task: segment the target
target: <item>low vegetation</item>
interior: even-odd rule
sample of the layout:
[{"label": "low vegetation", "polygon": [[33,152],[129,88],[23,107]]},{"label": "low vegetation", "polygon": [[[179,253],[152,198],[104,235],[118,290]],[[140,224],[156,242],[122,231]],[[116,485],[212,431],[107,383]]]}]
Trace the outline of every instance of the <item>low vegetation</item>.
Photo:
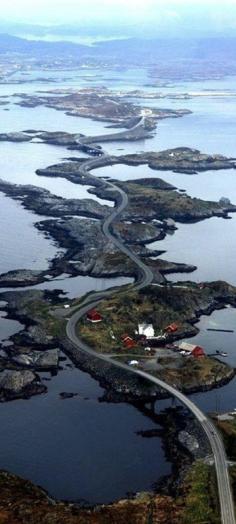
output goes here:
[{"label": "low vegetation", "polygon": [[226,450],[227,454],[230,459],[231,460],[236,461],[236,413],[231,420],[215,420],[215,422],[222,433]]},{"label": "low vegetation", "polygon": [[[233,370],[226,365],[213,358],[207,357],[197,359],[184,357],[178,353],[175,359],[169,358],[164,348],[158,352],[158,367],[154,350],[148,355],[143,344],[137,338],[137,332],[138,324],[143,322],[153,324],[156,336],[162,334],[166,326],[173,322],[177,323],[178,329],[171,337],[176,339],[194,334],[198,331],[191,322],[196,317],[196,313],[202,309],[206,309],[215,299],[219,292],[225,289],[223,283],[217,283],[201,288],[195,284],[186,286],[186,289],[175,287],[167,287],[151,286],[140,292],[132,290],[127,293],[123,293],[102,301],[97,308],[102,318],[102,322],[94,324],[89,322],[85,316],[77,326],[77,333],[82,338],[92,347],[100,353],[110,354],[126,362],[133,359],[138,359],[140,367],[144,366],[149,358],[155,364],[149,368],[149,372],[183,390],[195,390],[206,387],[213,387],[231,374],[233,374]],[[122,339],[125,333],[135,341],[134,347],[127,348]]]},{"label": "low vegetation", "polygon": [[199,460],[192,467],[185,480],[183,489],[184,495],[183,502],[183,511],[181,521],[180,519],[181,524],[221,524],[220,512],[218,504],[216,479],[213,467],[205,464]]}]

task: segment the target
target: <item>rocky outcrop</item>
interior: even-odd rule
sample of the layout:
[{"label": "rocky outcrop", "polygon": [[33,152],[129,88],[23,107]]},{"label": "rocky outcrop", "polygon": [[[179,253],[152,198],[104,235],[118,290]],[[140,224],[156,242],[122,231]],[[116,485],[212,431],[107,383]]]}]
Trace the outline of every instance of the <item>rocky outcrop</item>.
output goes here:
[{"label": "rocky outcrop", "polygon": [[56,370],[59,364],[59,356],[60,350],[57,348],[46,351],[25,351],[27,352],[10,351],[11,357],[11,361],[16,364],[22,367],[32,368],[37,371]]},{"label": "rocky outcrop", "polygon": [[53,339],[53,337],[46,334],[44,329],[42,326],[38,325],[34,325],[29,327],[25,333],[22,332],[22,335],[24,335],[25,339],[28,339],[29,343],[33,343],[37,345],[44,346],[48,346],[48,345]]},{"label": "rocky outcrop", "polygon": [[159,152],[152,152],[137,154],[131,154],[120,157],[123,163],[127,163],[130,165],[148,164],[152,169],[163,170],[170,170],[183,173],[192,174],[202,171],[225,169],[231,169],[236,166],[235,159],[228,158],[218,154],[212,155],[201,153],[199,150],[183,147],[170,149]]},{"label": "rocky outcrop", "polygon": [[197,452],[195,451],[199,449],[199,444],[196,438],[188,432],[186,431],[180,431],[178,435],[178,439],[181,444],[185,447],[192,453]]},{"label": "rocky outcrop", "polygon": [[[181,222],[193,222],[198,221],[215,216],[219,216],[226,217],[228,212],[236,212],[236,206],[232,204],[226,204],[223,202],[206,201],[198,198],[192,198],[186,194],[175,191],[171,186],[171,190],[156,189],[157,185],[155,179],[150,179],[149,184],[145,183],[146,179],[137,183],[134,181],[121,182],[116,181],[116,185],[125,191],[129,199],[128,204],[121,216],[121,220],[136,222],[157,220],[161,221],[171,219]],[[90,191],[98,196],[106,198],[109,194],[111,198],[111,190],[97,187]],[[115,191],[113,191],[113,198],[115,198]]]},{"label": "rocky outcrop", "polygon": [[27,370],[17,371],[7,370],[0,373],[0,402],[17,399],[18,398],[28,398],[33,395],[46,392],[47,388],[42,384],[39,378],[36,374],[31,371]]},{"label": "rocky outcrop", "polygon": [[0,179],[0,191],[13,198],[20,200],[25,208],[33,211],[38,214],[59,217],[66,215],[76,215],[95,218],[103,218],[109,214],[109,207],[91,199],[65,199],[52,194],[45,189],[29,185],[26,186],[14,185]]},{"label": "rocky outcrop", "polygon": [[154,224],[140,223],[120,222],[113,225],[113,231],[123,242],[134,245],[137,244],[147,244],[164,238],[165,234],[162,225],[158,226]]},{"label": "rocky outcrop", "polygon": [[19,287],[29,285],[34,285],[44,281],[46,273],[45,271],[35,270],[30,270],[20,269],[18,270],[10,271],[6,273],[0,274],[0,287]]},{"label": "rocky outcrop", "polygon": [[40,132],[35,136],[41,140],[46,143],[61,146],[69,146],[76,145],[76,137],[79,138],[80,134],[73,134],[65,132],[49,132],[43,131],[45,132]]},{"label": "rocky outcrop", "polygon": [[30,482],[7,472],[1,470],[0,475],[0,487],[1,491],[0,510],[0,519],[3,524],[96,524],[143,524],[147,523],[152,524],[180,524],[179,518],[181,510],[175,503],[172,497],[157,495],[151,493],[141,493],[131,498],[118,501],[111,504],[98,506],[90,509],[81,508],[78,504],[73,504],[54,500],[42,489],[34,485]]},{"label": "rocky outcrop", "polygon": [[[104,182],[99,178],[90,175],[89,172],[85,175],[81,170],[81,165],[86,161],[83,159],[76,159],[76,161],[65,162],[49,166],[47,168],[41,169],[36,170],[37,175],[41,176],[54,177],[54,178],[59,177],[67,179],[76,184],[97,186],[96,187],[104,186]],[[107,161],[104,159],[105,166]]]},{"label": "rocky outcrop", "polygon": [[196,270],[197,268],[196,266],[182,263],[177,263],[169,261],[164,260],[159,258],[154,259],[156,260],[150,259],[151,260],[146,260],[145,263],[150,267],[151,267],[154,277],[153,282],[160,282],[159,274],[164,275],[166,275],[174,273],[190,273]]},{"label": "rocky outcrop", "polygon": [[130,184],[134,184],[146,188],[150,188],[158,190],[175,190],[176,188],[175,186],[161,179],[156,177],[154,178],[150,176],[151,177],[139,179],[127,180],[126,183]]},{"label": "rocky outcrop", "polygon": [[[102,231],[100,221],[84,220],[74,217],[59,221],[55,220],[48,220],[40,223],[40,228],[48,232],[59,242],[61,246],[69,248],[69,255],[63,260],[63,270],[71,274],[84,274],[96,277],[112,277],[119,276],[134,277],[138,276],[136,264],[133,262],[117,248],[113,242],[107,240]],[[164,237],[164,233],[162,228],[153,224],[134,224],[118,223],[114,228],[115,234],[130,244],[131,249],[139,256],[148,258],[147,263],[152,267],[154,275],[154,281],[159,282],[164,282],[163,273],[180,272],[190,272],[196,269],[196,267],[183,264],[176,264],[159,259],[151,260],[150,256],[156,256],[161,253],[157,251],[151,251],[144,247],[145,244]]]},{"label": "rocky outcrop", "polygon": [[32,137],[23,132],[10,132],[8,133],[1,133],[0,136],[0,141],[19,142],[27,142],[31,141]]}]

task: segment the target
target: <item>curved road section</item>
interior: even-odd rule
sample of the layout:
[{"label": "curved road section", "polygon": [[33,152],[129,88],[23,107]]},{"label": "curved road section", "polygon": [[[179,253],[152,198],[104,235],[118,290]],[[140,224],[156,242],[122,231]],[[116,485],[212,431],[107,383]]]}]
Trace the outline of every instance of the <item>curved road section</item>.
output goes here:
[{"label": "curved road section", "polygon": [[[94,293],[85,299],[69,320],[66,327],[66,332],[69,339],[77,349],[101,360],[109,363],[130,373],[133,373],[153,383],[159,387],[165,390],[172,396],[176,398],[189,409],[199,422],[205,432],[211,447],[215,463],[221,512],[221,518],[222,524],[235,524],[234,506],[229,475],[227,459],[223,443],[219,434],[214,425],[206,415],[187,397],[175,388],[161,380],[139,369],[132,368],[105,355],[99,354],[95,351],[79,338],[76,328],[78,321],[92,308],[97,306],[101,300],[114,294],[114,290],[109,290],[102,293]],[[151,283],[153,279],[152,271],[133,253],[117,238],[113,235],[111,227],[113,222],[118,219],[123,210],[125,209],[128,203],[128,198],[125,192],[114,184],[108,181],[103,179],[104,183],[110,187],[113,191],[118,191],[120,198],[120,202],[106,219],[103,224],[103,231],[106,237],[111,241],[126,255],[137,265],[139,272],[139,278],[132,288],[139,289],[145,287]],[[81,173],[85,175],[92,169],[99,167],[99,158],[85,162],[81,167]],[[109,160],[109,156],[105,154],[104,156]]]}]

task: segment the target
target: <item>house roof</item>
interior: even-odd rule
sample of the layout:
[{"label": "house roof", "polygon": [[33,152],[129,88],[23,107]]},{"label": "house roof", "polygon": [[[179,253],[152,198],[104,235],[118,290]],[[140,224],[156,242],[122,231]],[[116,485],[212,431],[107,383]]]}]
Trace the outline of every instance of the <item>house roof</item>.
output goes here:
[{"label": "house roof", "polygon": [[154,336],[154,329],[152,324],[144,323],[142,323],[138,325],[138,331],[139,335],[152,336]]},{"label": "house roof", "polygon": [[183,342],[179,345],[179,349],[182,350],[192,353],[191,352],[198,350],[196,351],[202,350],[200,351],[204,352],[202,347],[198,346],[198,345],[185,342]]},{"label": "house roof", "polygon": [[94,309],[93,309],[87,312],[87,318],[92,319],[102,319],[102,317],[100,313]]},{"label": "house roof", "polygon": [[177,323],[172,323],[167,326],[165,328],[166,332],[168,330],[172,331],[176,331],[178,328],[179,327]]}]

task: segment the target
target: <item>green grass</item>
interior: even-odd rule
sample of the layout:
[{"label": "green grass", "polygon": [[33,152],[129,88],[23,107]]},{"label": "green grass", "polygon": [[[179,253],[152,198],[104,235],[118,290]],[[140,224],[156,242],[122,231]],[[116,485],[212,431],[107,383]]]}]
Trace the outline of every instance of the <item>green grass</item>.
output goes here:
[{"label": "green grass", "polygon": [[236,418],[235,416],[233,420],[217,421],[215,421],[215,422],[222,433],[225,446],[226,450],[228,456],[231,460],[236,461]]},{"label": "green grass", "polygon": [[197,461],[193,466],[190,472],[189,472],[185,481],[185,487],[186,493],[183,501],[184,507],[181,524],[220,524],[221,520],[217,496],[217,487],[215,473],[213,467],[207,465],[200,461]]},{"label": "green grass", "polygon": [[[116,354],[122,356],[130,353],[130,358],[135,357],[139,359],[147,356],[142,345],[138,344],[129,351],[122,343],[122,335],[126,333],[134,339],[138,323],[146,322],[153,324],[156,334],[160,334],[167,324],[175,321],[179,326],[179,338],[184,331],[192,330],[192,326],[187,323],[188,318],[192,318],[196,309],[200,308],[202,301],[207,302],[224,285],[220,283],[213,287],[207,286],[201,291],[195,284],[186,290],[174,288],[168,289],[150,286],[139,292],[131,289],[100,302],[97,308],[104,320],[98,324],[91,324],[85,317],[77,324],[77,334],[95,350],[99,353]],[[212,358],[206,357],[202,359],[183,359],[181,367],[173,370],[166,362],[164,369],[152,372],[169,383],[174,384],[181,389],[192,387],[198,387],[208,383],[212,385],[227,375],[229,371],[228,367]],[[111,336],[111,332],[115,335],[115,339]]]},{"label": "green grass", "polygon": [[182,195],[175,191],[165,191],[152,188],[130,182],[124,186],[129,195],[129,201],[128,210],[131,214],[139,212],[141,208],[145,214],[145,209],[158,210],[157,218],[167,218],[171,216],[177,218],[182,217],[186,214],[190,216],[196,213],[205,214],[212,210],[217,211],[221,209],[220,203],[206,201],[196,198],[192,198],[187,195]]},{"label": "green grass", "polygon": [[61,336],[64,336],[65,332],[66,321],[63,319],[58,319],[50,314],[51,309],[51,305],[47,303],[43,300],[33,300],[27,304],[27,310],[30,316],[37,324],[41,325],[45,329],[45,333],[50,336],[57,338]]},{"label": "green grass", "polygon": [[235,511],[235,516],[236,514],[236,466],[231,466],[229,472],[230,470],[230,474],[232,486],[232,490],[234,499]]}]

